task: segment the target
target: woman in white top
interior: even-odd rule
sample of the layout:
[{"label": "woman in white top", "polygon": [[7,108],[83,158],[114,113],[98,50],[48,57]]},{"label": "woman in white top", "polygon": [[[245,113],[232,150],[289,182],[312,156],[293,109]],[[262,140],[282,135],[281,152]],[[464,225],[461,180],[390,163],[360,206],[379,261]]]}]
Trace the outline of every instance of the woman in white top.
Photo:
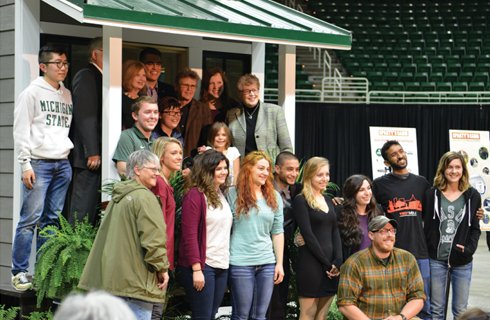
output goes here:
[{"label": "woman in white top", "polygon": [[226,156],[229,161],[230,167],[229,166],[230,175],[228,179],[229,184],[232,186],[236,184],[236,181],[240,167],[240,153],[236,147],[231,147],[231,135],[228,126],[223,122],[215,122],[209,130],[208,138],[207,142],[209,147],[201,147],[197,150],[201,153],[206,150],[213,149],[222,152]]},{"label": "woman in white top", "polygon": [[181,231],[179,246],[179,254],[177,270],[181,282],[185,290],[191,306],[192,319],[214,319],[224,294],[228,278],[230,235],[233,218],[230,207],[223,194],[227,187],[228,169],[228,160],[222,153],[215,150],[208,150],[198,157],[190,174],[185,181],[184,197],[182,206],[181,225]]}]

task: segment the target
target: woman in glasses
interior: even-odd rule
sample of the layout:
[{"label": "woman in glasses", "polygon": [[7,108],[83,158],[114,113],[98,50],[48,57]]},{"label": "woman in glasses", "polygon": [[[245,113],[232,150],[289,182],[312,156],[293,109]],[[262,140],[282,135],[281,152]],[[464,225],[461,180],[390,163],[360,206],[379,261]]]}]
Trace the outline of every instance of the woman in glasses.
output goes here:
[{"label": "woman in glasses", "polygon": [[450,282],[452,286],[452,310],[454,318],[458,320],[467,308],[472,270],[473,255],[477,249],[480,232],[480,225],[476,212],[481,206],[481,197],[478,191],[470,186],[469,175],[465,161],[462,155],[456,152],[451,151],[444,154],[440,160],[433,187],[426,192],[422,208],[424,213],[424,227],[430,260],[431,280],[431,303],[432,319],[437,320],[446,318],[444,312],[446,300],[446,284]]},{"label": "woman in glasses", "polygon": [[156,139],[163,136],[171,137],[179,140],[183,149],[184,142],[182,134],[176,129],[181,119],[181,115],[180,104],[176,98],[170,97],[161,98],[158,104],[160,114],[158,123],[151,135]]},{"label": "woman in glasses", "polygon": [[293,203],[293,213],[305,242],[304,246],[300,247],[296,268],[296,279],[300,308],[299,320],[317,320],[326,319],[329,308],[337,291],[339,271],[342,260],[342,250],[336,214],[332,200],[324,192],[330,179],[329,172],[329,163],[327,159],[319,157],[314,157],[306,162],[303,175],[303,188],[302,193],[295,197]]}]

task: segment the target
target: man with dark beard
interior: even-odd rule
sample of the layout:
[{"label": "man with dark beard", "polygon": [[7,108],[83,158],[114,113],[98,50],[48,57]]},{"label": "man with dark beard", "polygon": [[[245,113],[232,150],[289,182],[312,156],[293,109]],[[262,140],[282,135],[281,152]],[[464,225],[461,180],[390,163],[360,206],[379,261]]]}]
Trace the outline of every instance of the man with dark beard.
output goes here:
[{"label": "man with dark beard", "polygon": [[430,308],[430,271],[428,251],[422,224],[422,203],[425,192],[430,186],[426,178],[421,176],[410,173],[407,168],[407,156],[401,145],[397,141],[391,140],[385,143],[381,150],[385,165],[391,168],[392,172],[388,174],[378,178],[373,181],[374,188],[373,193],[378,203],[381,204],[386,215],[390,219],[397,221],[398,226],[395,246],[411,253],[415,256],[424,282],[424,290],[427,297],[424,303],[424,307],[418,315],[422,320],[432,319]]},{"label": "man with dark beard", "polygon": [[[292,201],[296,195],[300,193],[302,189],[302,184],[296,181],[299,175],[299,162],[297,158],[293,153],[285,151],[280,153],[276,158],[275,167],[275,173],[273,183],[276,190],[280,194],[283,201],[284,231],[285,240],[293,238],[297,226],[294,220],[292,209]],[[279,284],[275,285],[267,314],[267,320],[279,320],[286,319],[287,310],[289,279],[291,274],[290,269],[289,249],[285,242],[284,249],[283,262],[284,276],[283,281]]]}]

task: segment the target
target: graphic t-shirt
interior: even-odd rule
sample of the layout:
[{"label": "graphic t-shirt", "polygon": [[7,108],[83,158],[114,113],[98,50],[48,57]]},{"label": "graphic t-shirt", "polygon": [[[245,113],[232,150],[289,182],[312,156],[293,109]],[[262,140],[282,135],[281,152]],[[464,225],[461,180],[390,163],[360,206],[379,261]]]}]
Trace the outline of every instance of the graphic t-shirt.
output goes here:
[{"label": "graphic t-shirt", "polygon": [[373,181],[374,190],[373,191],[377,202],[381,204],[385,213],[388,218],[396,220],[398,224],[395,246],[408,251],[414,255],[417,260],[422,259],[429,259],[426,242],[422,224],[422,203],[425,192],[429,187],[429,183],[424,177],[412,174],[409,174],[407,178],[401,179],[391,173],[378,178]]},{"label": "graphic t-shirt", "polygon": [[465,199],[463,194],[457,199],[452,202],[450,201],[442,193],[441,201],[441,205],[440,228],[440,232],[441,236],[437,259],[440,260],[445,261],[448,259],[454,237],[457,229],[464,215],[465,209]]}]

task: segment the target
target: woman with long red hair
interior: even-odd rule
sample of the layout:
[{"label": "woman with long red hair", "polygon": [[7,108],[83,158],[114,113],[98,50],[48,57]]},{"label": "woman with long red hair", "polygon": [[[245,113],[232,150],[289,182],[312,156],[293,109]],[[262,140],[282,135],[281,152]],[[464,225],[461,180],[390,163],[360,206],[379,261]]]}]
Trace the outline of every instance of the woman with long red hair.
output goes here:
[{"label": "woman with long red hair", "polygon": [[230,246],[229,282],[232,302],[232,320],[245,319],[265,319],[272,294],[274,285],[282,282],[284,276],[283,263],[284,234],[283,227],[283,203],[281,197],[274,188],[272,182],[271,161],[268,155],[262,151],[252,151],[244,158],[237,179],[236,187],[229,190],[227,197],[234,216]]}]

